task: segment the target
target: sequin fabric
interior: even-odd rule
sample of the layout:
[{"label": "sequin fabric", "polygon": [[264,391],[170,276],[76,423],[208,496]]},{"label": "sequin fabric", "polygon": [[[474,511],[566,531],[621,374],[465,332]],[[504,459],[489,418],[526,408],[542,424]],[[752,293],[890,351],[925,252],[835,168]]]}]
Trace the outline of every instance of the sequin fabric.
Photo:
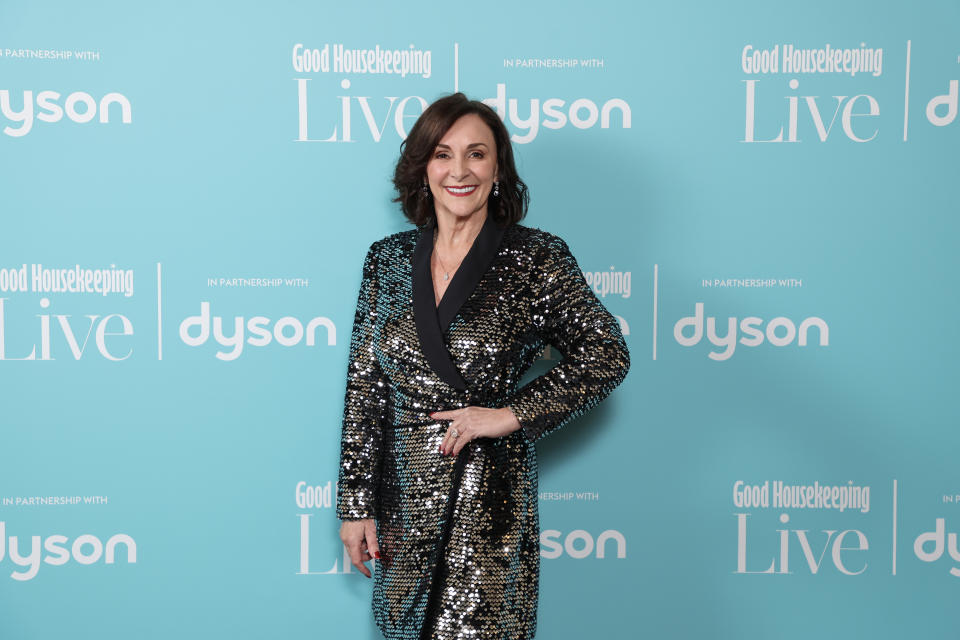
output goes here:
[{"label": "sequin fabric", "polygon": [[[349,353],[336,515],[342,519],[376,518],[381,558],[375,565],[373,607],[375,622],[388,640],[445,640],[457,638],[525,640],[535,635],[539,570],[538,472],[535,442],[600,402],[625,378],[630,357],[618,324],[590,289],[563,239],[538,229],[513,223],[502,231],[486,251],[472,249],[461,267],[482,265],[474,286],[457,271],[444,296],[456,294],[455,286],[469,287],[445,328],[414,303],[415,280],[430,288],[428,267],[417,270],[414,253],[427,227],[398,233],[374,243],[366,255]],[[429,412],[470,406],[510,407],[523,428],[503,438],[472,440],[455,460],[438,452],[449,422],[430,420]],[[549,343],[564,356],[551,370],[518,389],[518,380]],[[455,372],[444,372],[435,355],[428,357],[421,345],[436,331]]]}]

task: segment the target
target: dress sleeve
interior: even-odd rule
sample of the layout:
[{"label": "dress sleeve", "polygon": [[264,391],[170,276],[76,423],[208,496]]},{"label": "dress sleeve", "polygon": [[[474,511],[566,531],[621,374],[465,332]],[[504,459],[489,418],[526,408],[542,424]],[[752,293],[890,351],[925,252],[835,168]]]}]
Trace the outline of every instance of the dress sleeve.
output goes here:
[{"label": "dress sleeve", "polygon": [[364,261],[361,284],[351,337],[342,428],[341,449],[336,510],[339,520],[374,518],[376,511],[376,489],[379,481],[382,442],[382,423],[384,419],[389,389],[388,380],[380,368],[375,352],[374,329],[377,310],[376,299],[378,286],[376,264],[376,242],[368,252]]},{"label": "dress sleeve", "polygon": [[575,259],[564,241],[554,235],[538,261],[532,313],[544,340],[564,354],[562,360],[551,369],[512,394],[506,404],[516,416],[527,439],[534,442],[598,404],[624,379],[629,368],[629,353],[617,320],[603,305],[588,285]]}]

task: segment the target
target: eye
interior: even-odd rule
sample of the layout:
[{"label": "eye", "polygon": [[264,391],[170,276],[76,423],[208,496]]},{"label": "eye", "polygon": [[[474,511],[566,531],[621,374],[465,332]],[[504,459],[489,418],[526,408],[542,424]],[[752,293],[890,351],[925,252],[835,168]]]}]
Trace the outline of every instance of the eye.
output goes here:
[{"label": "eye", "polygon": [[481,160],[484,156],[483,152],[479,151],[474,151],[471,153],[471,157],[475,157]]},{"label": "eye", "polygon": [[438,159],[443,159],[449,157],[447,153],[448,152],[442,151],[436,153],[434,157]]}]

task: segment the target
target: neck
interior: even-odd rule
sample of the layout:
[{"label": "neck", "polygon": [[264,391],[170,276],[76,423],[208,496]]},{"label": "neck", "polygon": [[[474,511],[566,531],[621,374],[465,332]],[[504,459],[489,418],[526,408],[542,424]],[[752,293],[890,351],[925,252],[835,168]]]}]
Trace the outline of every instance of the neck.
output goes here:
[{"label": "neck", "polygon": [[437,213],[437,245],[448,252],[455,252],[466,247],[470,247],[482,228],[488,214],[485,207],[464,218],[448,213]]}]

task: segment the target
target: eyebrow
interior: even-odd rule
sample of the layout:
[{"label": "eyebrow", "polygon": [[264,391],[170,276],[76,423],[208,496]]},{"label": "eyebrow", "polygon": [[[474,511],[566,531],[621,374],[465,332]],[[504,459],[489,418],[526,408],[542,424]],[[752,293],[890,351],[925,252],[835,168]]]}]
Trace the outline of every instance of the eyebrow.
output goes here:
[{"label": "eyebrow", "polygon": [[[467,148],[468,149],[481,146],[486,147],[487,145],[481,142],[476,142],[468,145]],[[440,148],[451,149],[448,145],[442,143],[438,143],[436,148]]]}]

